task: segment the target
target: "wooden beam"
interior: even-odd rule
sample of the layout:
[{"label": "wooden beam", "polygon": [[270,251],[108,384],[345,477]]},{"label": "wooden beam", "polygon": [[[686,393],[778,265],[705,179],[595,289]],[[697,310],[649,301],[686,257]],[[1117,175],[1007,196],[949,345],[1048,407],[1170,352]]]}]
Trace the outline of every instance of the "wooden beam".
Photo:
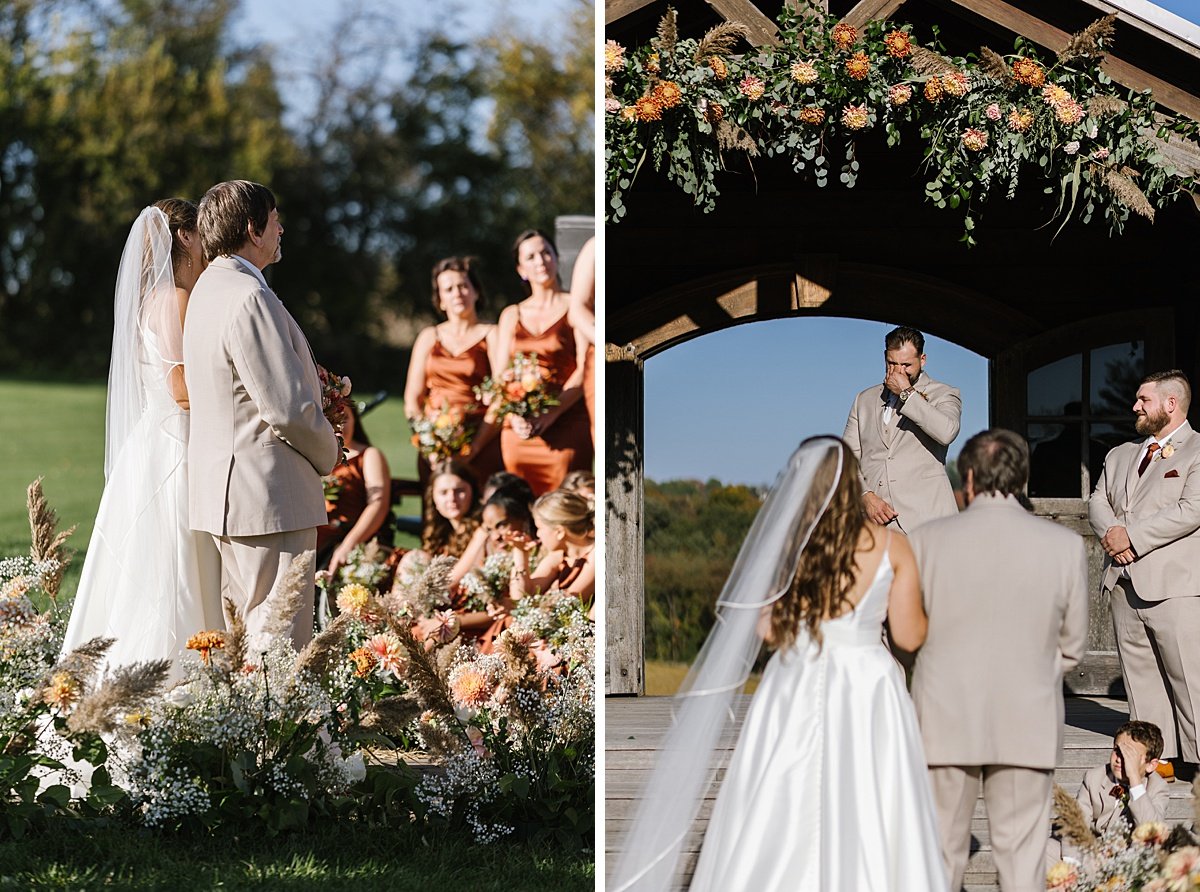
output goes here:
[{"label": "wooden beam", "polygon": [[609,25],[651,4],[655,0],[605,0],[605,24]]},{"label": "wooden beam", "polygon": [[905,2],[905,0],[860,0],[843,19],[843,21],[857,28],[861,28],[870,21],[890,19]]},{"label": "wooden beam", "polygon": [[1108,0],[1081,0],[1085,3],[1095,8],[1102,14],[1115,14],[1120,22],[1133,27],[1194,57],[1200,58],[1200,48],[1179,37],[1158,24],[1118,5]]},{"label": "wooden beam", "polygon": [[763,13],[749,0],[704,0],[727,21],[739,23],[747,28],[748,40],[753,46],[778,46],[780,41],[775,23]]},{"label": "wooden beam", "polygon": [[[942,0],[972,14],[995,23],[1057,53],[1065,46],[1071,35],[1064,31],[1002,0]],[[1193,120],[1200,121],[1200,98],[1177,86],[1154,76],[1140,68],[1109,53],[1104,60],[1101,68],[1116,82],[1136,91],[1151,90],[1160,105],[1187,116]]]}]

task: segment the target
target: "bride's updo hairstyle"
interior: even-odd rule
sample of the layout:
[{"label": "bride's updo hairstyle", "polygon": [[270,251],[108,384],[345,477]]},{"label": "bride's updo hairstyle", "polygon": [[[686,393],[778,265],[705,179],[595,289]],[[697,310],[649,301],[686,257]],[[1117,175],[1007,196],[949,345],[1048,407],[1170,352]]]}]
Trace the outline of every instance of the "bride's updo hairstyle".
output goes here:
[{"label": "bride's updo hairstyle", "polygon": [[178,236],[179,231],[196,232],[198,223],[198,207],[193,202],[180,198],[167,198],[155,202],[153,206],[162,211],[167,218],[172,241],[171,248],[172,268],[177,273],[189,259],[185,248]]},{"label": "bride's updo hairstyle", "polygon": [[[857,461],[847,445],[838,439],[841,452],[841,472],[828,506],[814,527],[787,592],[773,606],[771,616],[771,639],[776,649],[785,650],[793,644],[802,625],[818,644],[821,640],[819,626],[824,619],[838,616],[853,606],[846,596],[855,583],[855,557],[861,532],[868,522],[862,503],[862,493]],[[812,518],[823,506],[839,466],[837,452],[831,451],[827,460],[816,473],[798,529],[807,529]]]}]

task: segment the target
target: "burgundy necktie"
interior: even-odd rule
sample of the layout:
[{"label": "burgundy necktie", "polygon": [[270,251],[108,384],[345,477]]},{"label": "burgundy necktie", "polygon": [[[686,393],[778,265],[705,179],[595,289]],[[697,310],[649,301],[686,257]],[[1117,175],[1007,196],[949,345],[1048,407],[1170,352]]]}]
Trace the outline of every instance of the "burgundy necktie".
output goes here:
[{"label": "burgundy necktie", "polygon": [[1144,473],[1149,465],[1155,453],[1159,450],[1160,446],[1157,442],[1153,442],[1148,446],[1147,451],[1140,464],[1138,470],[1138,476],[1141,477]]}]

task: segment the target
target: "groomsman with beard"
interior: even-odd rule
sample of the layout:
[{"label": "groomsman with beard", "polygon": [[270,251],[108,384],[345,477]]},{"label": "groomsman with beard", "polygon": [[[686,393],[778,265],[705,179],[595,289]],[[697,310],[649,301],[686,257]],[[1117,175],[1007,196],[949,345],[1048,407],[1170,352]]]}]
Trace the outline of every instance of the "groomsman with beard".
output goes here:
[{"label": "groomsman with beard", "polygon": [[1118,446],[1110,452],[1089,503],[1089,520],[1107,555],[1101,589],[1110,592],[1110,602],[1131,719],[1153,722],[1163,731],[1164,757],[1175,761],[1159,770],[1166,777],[1193,778],[1199,760],[1196,724],[1200,708],[1200,438],[1186,420],[1192,392],[1186,375],[1177,369],[1148,375],[1139,386],[1133,407],[1136,431],[1147,438]]},{"label": "groomsman with beard", "polygon": [[958,508],[945,468],[948,445],[958,436],[962,406],[959,390],[930,378],[925,371],[924,336],[914,328],[898,327],[885,336],[885,379],[882,385],[874,385],[856,396],[842,437],[859,460],[864,507],[869,518],[881,525],[894,522],[899,529],[909,533],[928,520],[957,513]]},{"label": "groomsman with beard", "polygon": [[917,557],[928,624],[927,638],[916,658],[912,694],[921,730],[939,824],[943,858],[954,892],[961,888],[969,853],[972,817],[981,781],[1000,888],[1008,892],[1041,892],[1045,887],[1045,846],[1050,820],[1053,774],[1060,748],[1064,716],[1062,678],[1084,655],[1088,627],[1087,560],[1083,539],[1068,529],[1028,513],[1019,501],[1029,478],[1029,447],[1023,438],[1010,431],[993,428],[967,441],[958,459],[968,506],[962,513],[928,522],[908,537]]}]

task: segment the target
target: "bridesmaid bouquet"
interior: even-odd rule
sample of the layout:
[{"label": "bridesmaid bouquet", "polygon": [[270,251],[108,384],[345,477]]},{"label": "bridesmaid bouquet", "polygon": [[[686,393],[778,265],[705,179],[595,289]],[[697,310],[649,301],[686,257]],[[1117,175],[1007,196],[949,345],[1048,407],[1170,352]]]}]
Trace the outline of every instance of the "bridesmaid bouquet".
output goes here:
[{"label": "bridesmaid bouquet", "polygon": [[558,397],[551,393],[550,385],[554,383],[550,371],[540,364],[536,353],[516,353],[508,367],[496,377],[487,377],[475,389],[476,395],[487,408],[487,420],[497,421],[508,415],[516,415],[529,418],[540,416],[559,403]]},{"label": "bridesmaid bouquet", "polygon": [[441,409],[421,417],[410,419],[413,435],[411,441],[423,457],[433,462],[458,457],[470,456],[470,444],[475,432],[473,425],[468,424],[466,413],[463,409],[451,407],[444,401]]},{"label": "bridesmaid bouquet", "polygon": [[318,364],[317,369],[322,391],[322,406],[323,414],[333,428],[337,436],[342,462],[347,461],[347,454],[342,435],[343,427],[349,411],[349,398],[351,391],[351,382],[349,378],[334,374]]}]

